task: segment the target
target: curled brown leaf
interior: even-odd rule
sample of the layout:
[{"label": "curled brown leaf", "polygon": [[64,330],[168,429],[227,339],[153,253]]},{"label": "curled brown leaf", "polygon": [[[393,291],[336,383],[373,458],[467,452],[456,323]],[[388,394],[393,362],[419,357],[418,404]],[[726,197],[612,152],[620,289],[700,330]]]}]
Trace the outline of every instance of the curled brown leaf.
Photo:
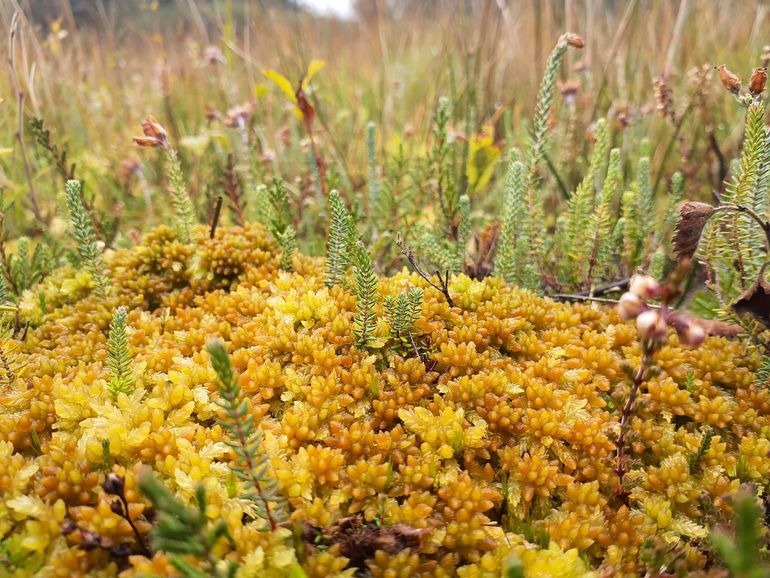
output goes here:
[{"label": "curled brown leaf", "polygon": [[764,326],[770,329],[770,285],[764,276],[764,267],[760,272],[757,281],[744,292],[732,305],[732,309],[738,313],[747,313],[751,315]]},{"label": "curled brown leaf", "polygon": [[674,252],[679,260],[690,259],[696,252],[701,235],[705,226],[709,219],[717,209],[708,203],[693,201],[686,201],[680,206],[679,213],[679,218],[675,228],[673,240],[673,246]]},{"label": "curled brown leaf", "polygon": [[142,147],[163,148],[168,148],[168,140],[166,130],[153,116],[149,115],[142,123],[143,137],[133,137],[134,143]]}]

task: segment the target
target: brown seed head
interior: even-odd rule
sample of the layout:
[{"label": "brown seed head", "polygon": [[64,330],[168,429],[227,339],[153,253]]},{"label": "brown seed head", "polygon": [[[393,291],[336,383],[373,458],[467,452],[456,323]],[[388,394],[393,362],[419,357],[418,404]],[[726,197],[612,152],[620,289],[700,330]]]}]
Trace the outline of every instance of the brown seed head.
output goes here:
[{"label": "brown seed head", "polygon": [[582,37],[578,35],[573,32],[567,32],[564,36],[564,40],[566,40],[568,44],[574,48],[583,48],[586,44]]},{"label": "brown seed head", "polygon": [[674,122],[676,121],[676,114],[673,99],[672,91],[666,77],[658,77],[653,80],[654,93],[657,111],[663,116],[669,118]]},{"label": "brown seed head", "polygon": [[160,124],[152,115],[148,115],[144,122],[142,124],[142,128],[145,136],[162,139],[166,138],[166,132],[164,128]]},{"label": "brown seed head", "polygon": [[733,73],[723,64],[716,67],[722,84],[728,91],[736,95],[740,94],[741,86],[741,82],[739,77]]},{"label": "brown seed head", "polygon": [[767,82],[768,76],[766,67],[756,67],[758,68],[753,68],[752,73],[750,78],[749,89],[752,95],[756,96],[760,95],[763,91]]},{"label": "brown seed head", "polygon": [[574,33],[568,33],[564,36],[568,45],[574,48],[580,49],[584,47],[585,43],[582,37]]},{"label": "brown seed head", "polygon": [[167,133],[163,127],[153,116],[149,115],[142,124],[144,137],[133,137],[133,141],[139,146],[159,148],[168,148],[168,144]]}]

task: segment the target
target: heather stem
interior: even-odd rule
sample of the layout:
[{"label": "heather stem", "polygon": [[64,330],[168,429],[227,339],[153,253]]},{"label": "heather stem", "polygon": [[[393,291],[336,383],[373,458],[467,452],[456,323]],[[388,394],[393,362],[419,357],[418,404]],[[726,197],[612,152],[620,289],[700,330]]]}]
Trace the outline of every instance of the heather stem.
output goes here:
[{"label": "heather stem", "polygon": [[642,384],[646,381],[649,371],[652,366],[652,348],[648,345],[643,344],[644,349],[640,366],[635,375],[629,396],[622,410],[620,425],[620,430],[617,442],[616,461],[616,473],[618,480],[618,488],[617,492],[624,505],[629,506],[629,496],[624,486],[627,469],[626,440],[630,427],[630,420],[632,415],[635,402]]},{"label": "heather stem", "polygon": [[145,542],[139,530],[132,519],[129,510],[129,504],[124,494],[120,494],[118,497],[122,503],[123,506],[124,518],[129,524],[137,540],[139,546],[142,552],[146,557],[150,558],[152,557],[152,553]]}]

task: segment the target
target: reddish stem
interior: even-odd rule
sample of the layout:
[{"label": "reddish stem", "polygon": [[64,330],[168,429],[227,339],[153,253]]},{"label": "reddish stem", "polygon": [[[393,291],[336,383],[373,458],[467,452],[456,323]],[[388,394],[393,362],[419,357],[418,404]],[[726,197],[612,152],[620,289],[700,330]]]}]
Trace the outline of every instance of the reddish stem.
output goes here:
[{"label": "reddish stem", "polygon": [[629,493],[624,489],[625,477],[627,470],[626,440],[630,427],[630,419],[632,415],[634,404],[638,395],[641,386],[645,381],[652,365],[652,348],[643,344],[644,349],[640,366],[635,375],[629,396],[622,410],[619,436],[616,444],[617,448],[616,455],[616,466],[615,470],[618,480],[618,488],[617,493],[624,505],[629,506]]},{"label": "reddish stem", "polygon": [[314,157],[319,176],[321,191],[324,197],[326,195],[325,168],[322,162],[317,147],[312,127],[312,119],[309,119],[308,115],[305,115],[305,125],[311,145],[312,152]]}]

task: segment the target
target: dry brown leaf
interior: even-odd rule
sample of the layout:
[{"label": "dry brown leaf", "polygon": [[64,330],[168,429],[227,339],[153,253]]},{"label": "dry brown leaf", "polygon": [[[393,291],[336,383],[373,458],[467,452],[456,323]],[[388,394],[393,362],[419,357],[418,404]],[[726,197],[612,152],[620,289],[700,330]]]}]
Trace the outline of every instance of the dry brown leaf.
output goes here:
[{"label": "dry brown leaf", "polygon": [[679,207],[679,218],[675,228],[673,239],[673,246],[674,252],[679,260],[690,259],[696,252],[701,235],[705,226],[709,219],[717,209],[708,203],[693,201],[686,201]]},{"label": "dry brown leaf", "polygon": [[491,274],[493,267],[493,262],[499,240],[500,228],[500,224],[496,221],[489,224],[481,234],[475,233],[466,246],[466,273],[473,279],[483,279]]},{"label": "dry brown leaf", "polygon": [[735,302],[732,306],[733,310],[739,313],[747,313],[751,315],[766,327],[770,329],[770,284],[764,277],[763,271],[761,271],[757,281],[742,294]]}]

